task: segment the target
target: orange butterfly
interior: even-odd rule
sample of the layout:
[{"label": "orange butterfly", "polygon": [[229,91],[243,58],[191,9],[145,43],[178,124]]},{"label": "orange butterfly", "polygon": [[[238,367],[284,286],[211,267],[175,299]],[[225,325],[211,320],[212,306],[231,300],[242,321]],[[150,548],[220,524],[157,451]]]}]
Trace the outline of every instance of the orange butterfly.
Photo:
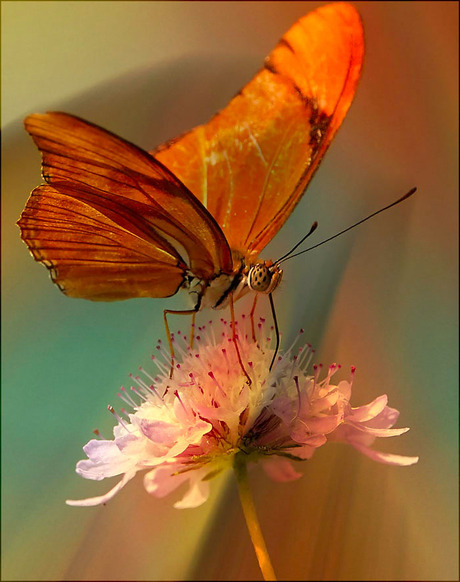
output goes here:
[{"label": "orange butterfly", "polygon": [[18,222],[24,239],[35,259],[49,268],[52,279],[67,296],[106,301],[142,297],[168,297],[184,287],[194,299],[193,313],[204,307],[221,308],[250,290],[271,294],[283,275],[278,263],[258,260],[258,255],[285,222],[302,195],[350,107],[361,70],[364,46],[362,24],[354,6],[340,2],[322,7],[297,21],[266,58],[263,69],[211,120],[149,153],[97,126],[65,113],[34,114],[25,119],[25,125],[41,152],[44,183],[33,191]]}]

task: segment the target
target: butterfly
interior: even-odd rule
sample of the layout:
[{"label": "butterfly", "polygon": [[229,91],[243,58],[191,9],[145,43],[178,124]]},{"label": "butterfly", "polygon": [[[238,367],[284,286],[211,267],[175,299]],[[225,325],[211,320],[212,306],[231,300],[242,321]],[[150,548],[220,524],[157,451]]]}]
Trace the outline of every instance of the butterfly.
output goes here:
[{"label": "butterfly", "polygon": [[143,297],[168,297],[185,288],[193,299],[193,313],[205,307],[222,308],[251,290],[271,295],[283,276],[279,263],[257,258],[285,222],[301,197],[350,107],[361,71],[364,48],[362,23],[354,6],[342,2],[321,7],[298,20],[281,39],[252,80],[212,120],[148,152],[102,128],[77,117],[59,112],[29,115],[24,124],[42,154],[42,172],[45,183],[34,189],[18,222],[22,237],[35,259],[49,269],[53,281],[67,296],[106,301]]}]

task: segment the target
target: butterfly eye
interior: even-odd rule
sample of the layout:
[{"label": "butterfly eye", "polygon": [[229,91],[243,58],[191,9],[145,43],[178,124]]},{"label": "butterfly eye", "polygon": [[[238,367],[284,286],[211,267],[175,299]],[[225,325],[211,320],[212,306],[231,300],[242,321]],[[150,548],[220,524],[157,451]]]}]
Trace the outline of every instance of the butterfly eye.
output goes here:
[{"label": "butterfly eye", "polygon": [[254,291],[267,294],[272,292],[280,282],[282,274],[282,270],[277,266],[268,267],[264,264],[259,263],[255,265],[249,270],[247,282],[249,288]]},{"label": "butterfly eye", "polygon": [[271,279],[271,274],[269,270],[265,265],[261,264],[257,264],[251,268],[248,275],[248,284],[249,288],[257,292],[266,292],[270,285]]}]

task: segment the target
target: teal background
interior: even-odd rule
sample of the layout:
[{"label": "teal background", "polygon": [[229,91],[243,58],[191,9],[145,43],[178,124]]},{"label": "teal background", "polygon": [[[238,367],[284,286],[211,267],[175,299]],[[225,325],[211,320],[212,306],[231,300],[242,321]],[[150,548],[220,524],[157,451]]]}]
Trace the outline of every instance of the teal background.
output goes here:
[{"label": "teal background", "polygon": [[[156,338],[164,338],[161,309],[185,307],[186,297],[101,304],[65,298],[50,282],[45,269],[31,259],[15,225],[30,190],[40,182],[39,154],[22,127],[22,117],[36,111],[65,110],[99,124],[147,149],[209,118],[249,80],[280,36],[296,19],[320,4],[313,2],[2,2],[2,202],[3,206],[2,397],[2,458],[3,580],[94,580],[261,579],[231,475],[215,482],[210,502],[195,510],[173,510],[174,495],[161,501],[146,494],[139,475],[106,507],[82,509],[65,506],[65,499],[97,495],[113,485],[81,480],[73,470],[94,427],[109,437],[113,421],[106,404],[117,404],[116,391],[140,365],[147,365]],[[383,450],[420,457],[420,464],[407,468],[381,466],[339,444],[322,448],[304,467],[305,476],[295,483],[273,484],[256,467],[250,478],[267,543],[279,579],[456,580],[458,571],[458,2],[355,2],[364,20],[367,44],[364,70],[354,103],[343,126],[298,208],[262,256],[276,259],[297,242],[314,220],[320,221],[315,241],[330,236],[417,186],[417,196],[327,245],[285,264],[285,277],[274,298],[286,342],[302,327],[318,351],[318,361],[357,367],[353,402],[358,406],[385,392],[401,413],[399,426],[411,426],[409,434],[376,444]],[[185,329],[187,324],[179,317],[171,326]]]}]

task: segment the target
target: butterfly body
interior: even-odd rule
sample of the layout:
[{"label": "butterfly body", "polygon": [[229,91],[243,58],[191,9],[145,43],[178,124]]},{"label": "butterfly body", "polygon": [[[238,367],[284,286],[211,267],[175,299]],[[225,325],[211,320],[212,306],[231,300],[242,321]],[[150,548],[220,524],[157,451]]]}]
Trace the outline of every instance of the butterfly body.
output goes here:
[{"label": "butterfly body", "polygon": [[193,304],[193,308],[197,311],[205,308],[222,309],[228,306],[230,293],[235,301],[246,295],[250,291],[266,294],[271,292],[277,287],[281,280],[283,272],[278,266],[271,261],[259,261],[254,264],[246,266],[242,263],[231,275],[221,274],[209,281],[195,277],[190,273],[186,278],[182,287],[188,292]]},{"label": "butterfly body", "polygon": [[270,294],[281,281],[282,272],[277,264],[258,259],[260,253],[282,226],[299,201],[344,118],[354,96],[363,59],[363,31],[357,10],[349,4],[337,3],[321,7],[295,23],[265,60],[264,67],[226,106],[206,123],[148,152],[95,125],[74,116],[59,112],[30,115],[24,123],[42,154],[43,184],[33,191],[18,222],[22,236],[35,259],[47,267],[55,284],[68,296],[94,300],[110,301],[140,297],[168,297],[185,288],[197,310],[209,307],[219,309],[250,291]]}]

